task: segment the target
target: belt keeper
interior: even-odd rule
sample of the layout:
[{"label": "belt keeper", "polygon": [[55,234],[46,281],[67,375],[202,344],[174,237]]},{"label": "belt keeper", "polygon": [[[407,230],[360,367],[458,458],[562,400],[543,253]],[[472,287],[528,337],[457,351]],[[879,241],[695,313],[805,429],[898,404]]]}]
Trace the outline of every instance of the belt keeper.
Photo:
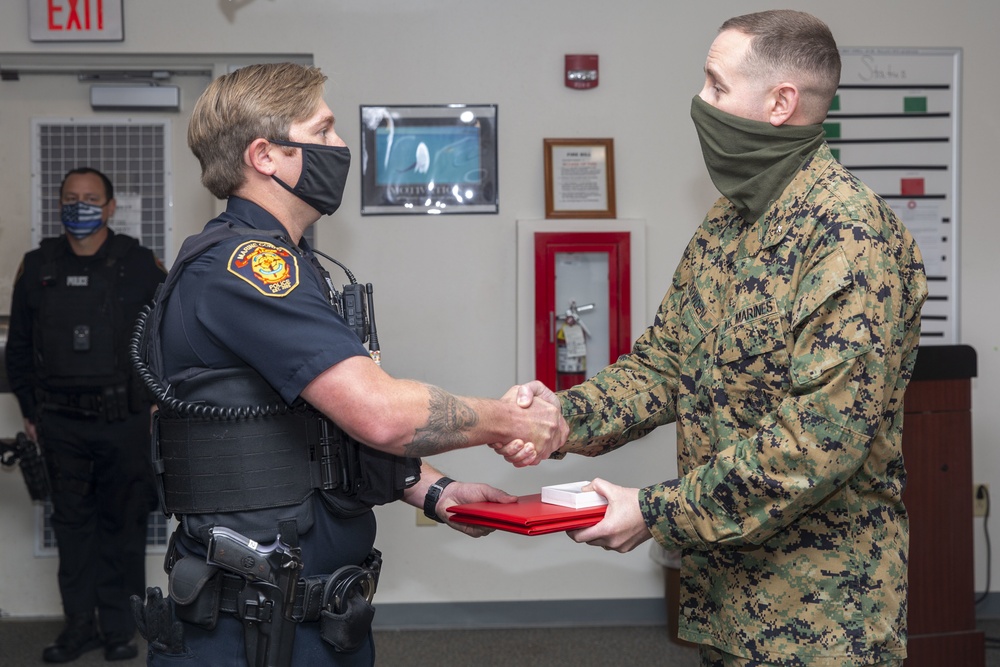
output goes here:
[{"label": "belt keeper", "polygon": [[319,575],[300,579],[298,583],[294,608],[294,620],[298,622],[314,622],[319,620],[323,606],[323,593],[328,576]]}]

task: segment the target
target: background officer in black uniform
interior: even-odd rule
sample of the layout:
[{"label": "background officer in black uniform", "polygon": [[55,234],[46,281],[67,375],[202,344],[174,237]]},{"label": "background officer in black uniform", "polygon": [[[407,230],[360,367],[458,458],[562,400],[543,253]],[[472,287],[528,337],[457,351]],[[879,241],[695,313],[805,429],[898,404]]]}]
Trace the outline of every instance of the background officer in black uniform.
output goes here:
[{"label": "background officer in black uniform", "polygon": [[[395,379],[380,368],[358,334],[336,310],[337,292],[302,235],[309,226],[338,209],[350,164],[350,152],[334,130],[334,116],[322,97],[326,77],[317,69],[288,63],[247,66],[214,80],[194,107],[187,140],[202,166],[202,182],[219,198],[228,199],[227,210],[184,244],[148,324],[150,371],[160,381],[158,423],[166,507],[181,517],[166,564],[170,572],[170,610],[182,621],[163,623],[163,601],[153,589],[138,613],[150,644],[149,665],[244,667],[248,665],[374,665],[370,611],[340,573],[368,569],[377,526],[370,506],[401,498],[441,521],[449,505],[487,500],[513,502],[514,497],[487,485],[453,482],[418,458],[459,448],[520,438],[547,447],[564,440],[567,428],[557,408],[540,400],[527,410],[514,403],[515,389],[501,401],[457,396],[420,382]],[[335,604],[318,619],[301,587],[290,610],[274,598],[282,589],[270,580],[287,575],[287,568],[272,568],[261,582],[257,569],[234,581],[233,570],[262,561],[260,545],[278,545],[277,536],[301,553],[301,578],[325,581],[322,598]],[[303,451],[321,451],[325,438],[310,440],[310,433],[327,427],[336,433],[333,484],[310,484],[309,454],[301,482],[278,474],[301,464]],[[239,417],[234,393],[264,398],[254,405],[279,406],[252,418]],[[394,487],[393,461],[413,460],[415,475]],[[213,550],[220,533],[235,531],[249,539]],[[272,415],[283,424],[270,438],[256,437],[272,421]],[[489,530],[452,523],[452,527],[478,537]],[[352,600],[343,614],[335,608],[338,598]],[[206,561],[223,563],[221,573],[205,569]],[[231,557],[235,546],[247,557]]]},{"label": "background officer in black uniform", "polygon": [[66,620],[66,630],[42,653],[45,662],[67,662],[103,644],[108,661],[135,657],[134,621],[129,608],[129,596],[145,589],[145,550],[148,514],[156,505],[148,452],[150,407],[145,390],[135,381],[126,345],[139,309],[151,300],[166,271],[154,254],[133,238],[112,232],[106,224],[116,208],[112,184],[103,173],[87,167],[71,170],[64,178],[60,192],[64,235],[43,240],[39,248],[26,254],[15,278],[6,355],[7,372],[23,416],[26,435],[40,443],[52,481],[52,523],[59,549],[58,581]]}]

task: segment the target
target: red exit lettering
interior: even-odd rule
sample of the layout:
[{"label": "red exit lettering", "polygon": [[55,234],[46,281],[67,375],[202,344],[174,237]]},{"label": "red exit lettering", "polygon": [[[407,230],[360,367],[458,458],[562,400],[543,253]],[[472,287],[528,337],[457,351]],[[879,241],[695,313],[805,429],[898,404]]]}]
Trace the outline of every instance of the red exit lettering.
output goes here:
[{"label": "red exit lettering", "polygon": [[48,0],[47,8],[48,20],[48,29],[54,31],[67,30],[86,31],[95,30],[99,31],[104,29],[103,0]]}]

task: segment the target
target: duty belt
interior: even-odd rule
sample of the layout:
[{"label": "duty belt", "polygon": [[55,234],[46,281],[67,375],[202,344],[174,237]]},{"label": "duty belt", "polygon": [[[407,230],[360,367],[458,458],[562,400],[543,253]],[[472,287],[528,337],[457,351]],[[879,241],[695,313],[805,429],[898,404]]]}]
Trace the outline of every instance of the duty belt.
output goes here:
[{"label": "duty belt", "polygon": [[98,391],[60,391],[40,390],[37,395],[38,402],[60,412],[81,417],[92,417],[103,415],[109,421],[117,421],[127,419],[131,412],[128,387],[124,384],[112,384],[104,387]]},{"label": "duty belt", "polygon": [[[345,566],[330,574],[305,577],[298,580],[294,596],[292,618],[296,623],[320,621],[324,611],[342,614],[351,593],[357,591],[369,604],[374,599],[381,567],[381,552],[374,547],[362,566]],[[210,579],[219,578],[210,595],[217,599],[210,603],[212,610],[202,608],[199,613],[214,611],[229,613],[250,621],[269,620],[261,617],[271,611],[247,606],[245,596],[241,595],[247,585],[247,578],[209,566],[200,558],[189,556],[177,559],[172,541],[163,567],[171,578],[171,596],[180,604],[186,606],[193,605],[204,592]],[[189,622],[199,622],[192,618],[185,618],[182,610],[179,615]],[[183,585],[175,577],[186,579]]]},{"label": "duty belt", "polygon": [[87,392],[63,392],[41,391],[39,397],[39,403],[86,411],[99,412],[103,412],[103,397],[101,393]]},{"label": "duty belt", "polygon": [[[371,604],[377,585],[377,573],[367,568],[354,567],[349,571],[345,568],[331,575],[317,575],[301,579],[297,582],[293,615],[296,623],[320,621],[321,613],[324,609],[338,614],[343,613],[349,593],[359,587],[362,596]],[[256,610],[249,610],[240,603],[240,594],[246,583],[242,577],[223,572],[219,600],[219,611],[236,615],[242,618],[262,613]]]}]

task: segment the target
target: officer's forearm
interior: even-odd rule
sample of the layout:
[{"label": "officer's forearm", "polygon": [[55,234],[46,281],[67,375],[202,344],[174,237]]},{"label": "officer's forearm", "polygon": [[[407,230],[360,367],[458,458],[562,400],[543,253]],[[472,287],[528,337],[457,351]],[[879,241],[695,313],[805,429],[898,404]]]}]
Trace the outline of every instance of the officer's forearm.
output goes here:
[{"label": "officer's forearm", "polygon": [[479,431],[482,420],[478,410],[469,401],[452,395],[437,387],[425,385],[424,390],[427,395],[426,420],[415,428],[409,441],[404,443],[404,451],[407,456],[422,457],[466,447],[478,443],[471,440],[471,436]]},{"label": "officer's forearm", "polygon": [[539,400],[528,409],[519,408],[512,399],[503,401],[455,396],[439,388],[418,382],[393,378],[379,369],[369,360],[359,357],[345,360],[321,374],[302,391],[302,397],[329,417],[352,437],[376,449],[399,455],[422,457],[466,447],[515,439],[545,443],[549,448],[558,437],[561,421],[558,409]]}]

